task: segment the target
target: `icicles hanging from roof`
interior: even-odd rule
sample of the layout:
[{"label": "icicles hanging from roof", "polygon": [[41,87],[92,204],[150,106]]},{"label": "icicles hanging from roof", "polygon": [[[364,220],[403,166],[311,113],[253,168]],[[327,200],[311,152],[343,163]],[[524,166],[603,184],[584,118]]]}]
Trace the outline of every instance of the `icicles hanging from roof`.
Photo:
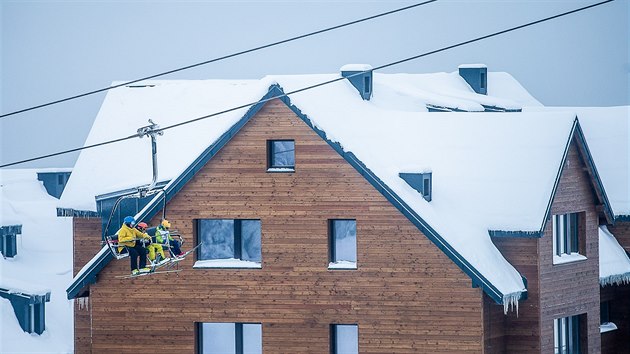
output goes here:
[{"label": "icicles hanging from roof", "polygon": [[520,292],[516,292],[508,294],[503,295],[504,314],[507,314],[509,310],[514,310],[514,307],[515,308],[517,316],[518,317],[519,300],[521,299],[523,292],[524,291],[518,291]]},{"label": "icicles hanging from roof", "polygon": [[621,285],[630,284],[630,272],[627,273],[612,275],[605,277],[600,277],[599,281],[601,286],[616,285]]}]

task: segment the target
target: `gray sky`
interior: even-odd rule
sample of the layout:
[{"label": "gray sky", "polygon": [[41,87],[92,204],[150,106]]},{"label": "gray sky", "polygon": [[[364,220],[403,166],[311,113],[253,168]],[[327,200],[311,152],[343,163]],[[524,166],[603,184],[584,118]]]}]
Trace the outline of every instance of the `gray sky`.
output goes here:
[{"label": "gray sky", "polygon": [[[421,1],[106,1],[24,1],[0,0],[1,31],[0,86],[0,112],[5,113],[107,86],[113,81],[131,80],[214,58],[415,3]],[[461,63],[485,63],[490,71],[508,71],[533,95],[546,106],[609,106],[630,104],[629,0],[617,0],[597,8],[389,68],[382,72],[453,72]],[[365,63],[378,66],[600,1],[555,0],[469,1],[441,0],[428,5],[320,35],[163,77],[167,79],[229,79],[260,78],[268,74],[331,73],[348,63]],[[49,107],[0,119],[0,165],[82,146],[105,95],[103,93]],[[72,167],[78,154],[74,153],[14,167]]]}]

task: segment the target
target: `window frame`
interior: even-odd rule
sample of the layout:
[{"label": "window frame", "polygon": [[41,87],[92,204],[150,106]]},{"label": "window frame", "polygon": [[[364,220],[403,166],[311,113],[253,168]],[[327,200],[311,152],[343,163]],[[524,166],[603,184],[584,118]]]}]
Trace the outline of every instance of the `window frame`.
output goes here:
[{"label": "window frame", "polygon": [[551,215],[551,228],[553,264],[555,265],[584,260],[587,259],[585,252],[585,212],[570,212],[572,213],[556,214]]},{"label": "window frame", "polygon": [[[194,220],[194,224],[195,246],[202,242],[201,235],[201,223],[203,220],[226,221],[233,221],[232,237],[233,253],[233,258],[223,258],[201,259],[201,250],[196,252],[194,268],[262,268],[262,220],[245,218],[241,219],[215,218],[200,218]],[[249,260],[243,259],[243,251],[242,234],[244,221],[257,221],[259,225],[259,240],[261,248],[259,261]]]},{"label": "window frame", "polygon": [[261,354],[263,351],[263,343],[262,339],[263,333],[262,323],[246,322],[195,322],[196,346],[195,352],[199,354],[204,354],[203,343],[203,324],[221,324],[225,325],[234,324],[234,340],[235,354],[244,354],[244,334],[243,325],[256,325],[260,326],[260,338],[259,345],[261,349]]},{"label": "window frame", "polygon": [[[328,269],[333,270],[356,270],[357,268],[358,261],[357,226],[356,219],[342,218],[338,219],[328,219],[328,243],[329,245],[328,250],[328,254],[329,264]],[[340,260],[337,259],[337,246],[335,240],[335,222],[354,222],[354,229],[355,233],[354,237],[355,257],[354,261]]]},{"label": "window frame", "polygon": [[[271,139],[267,141],[267,172],[280,173],[288,173],[295,172],[296,159],[295,150],[296,145],[294,139]],[[293,165],[276,165],[274,162],[274,142],[289,142],[293,143]]]},{"label": "window frame", "polygon": [[330,354],[344,354],[342,353],[337,353],[338,335],[337,337],[338,331],[338,326],[352,326],[356,328],[356,341],[357,353],[360,353],[359,342],[360,333],[359,332],[359,327],[357,323],[336,323],[330,325],[329,335],[330,343]]},{"label": "window frame", "polygon": [[575,315],[576,316],[571,316],[554,319],[553,333],[554,339],[554,354],[573,354],[580,353],[581,341],[581,330],[580,322],[581,316]]}]

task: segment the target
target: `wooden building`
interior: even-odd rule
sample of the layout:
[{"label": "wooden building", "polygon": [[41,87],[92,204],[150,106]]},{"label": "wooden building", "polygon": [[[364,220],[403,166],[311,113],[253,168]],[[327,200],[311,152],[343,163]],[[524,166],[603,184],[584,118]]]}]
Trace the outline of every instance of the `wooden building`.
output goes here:
[{"label": "wooden building", "polygon": [[[482,111],[519,111],[519,105],[531,104],[533,98],[524,93],[517,97],[489,96],[468,89],[453,97],[438,91],[424,98],[425,109],[411,105],[419,98],[405,80],[422,81],[422,77],[373,76],[366,66],[342,67],[343,77],[367,76],[368,80],[341,81],[323,90],[288,96],[284,93],[334,76],[278,76],[251,83],[210,83],[195,97],[195,83],[162,81],[142,89],[126,88],[109,93],[91,134],[102,139],[104,124],[122,111],[148,115],[163,124],[167,117],[154,117],[167,106],[170,114],[197,102],[206,114],[228,107],[239,91],[243,100],[256,103],[225,119],[176,134],[174,128],[158,139],[158,151],[174,149],[158,162],[166,167],[160,193],[140,199],[129,198],[115,210],[113,201],[146,178],[135,170],[124,176],[99,166],[118,152],[142,151],[142,140],[105,152],[83,152],[62,197],[63,215],[74,215],[75,279],[68,289],[68,298],[75,298],[75,353],[134,352],[148,349],[205,353],[279,353],[554,353],[614,353],[626,339],[630,325],[618,319],[615,341],[603,341],[600,329],[599,225],[613,224],[615,216],[578,119],[567,113],[486,113]],[[165,217],[186,238],[185,249],[201,244],[197,251],[178,264],[179,272],[122,279],[129,271],[129,260],[114,260],[107,247],[101,247],[102,236],[114,232],[126,214],[155,226]],[[614,310],[629,315],[622,285],[604,294],[619,301]],[[465,107],[478,113],[426,113],[436,107]],[[393,103],[379,98],[392,91],[400,96]],[[446,83],[463,81],[454,73],[443,78]],[[134,152],[133,159],[149,161],[149,154]],[[85,207],[85,191],[97,202]],[[184,88],[180,96],[169,90],[178,85]],[[484,71],[489,81],[500,78]]]}]

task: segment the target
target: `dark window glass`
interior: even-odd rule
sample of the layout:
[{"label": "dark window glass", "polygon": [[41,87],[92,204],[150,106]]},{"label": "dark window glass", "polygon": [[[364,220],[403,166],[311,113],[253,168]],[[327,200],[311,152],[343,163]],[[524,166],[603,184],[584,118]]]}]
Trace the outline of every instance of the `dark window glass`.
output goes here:
[{"label": "dark window glass", "polygon": [[203,242],[199,249],[198,256],[199,260],[229,259],[231,258],[259,262],[261,261],[261,220],[202,219],[198,221],[198,234],[199,242]]},{"label": "dark window glass", "polygon": [[291,169],[295,167],[295,142],[292,140],[275,140],[269,142],[269,168],[291,168]]}]

